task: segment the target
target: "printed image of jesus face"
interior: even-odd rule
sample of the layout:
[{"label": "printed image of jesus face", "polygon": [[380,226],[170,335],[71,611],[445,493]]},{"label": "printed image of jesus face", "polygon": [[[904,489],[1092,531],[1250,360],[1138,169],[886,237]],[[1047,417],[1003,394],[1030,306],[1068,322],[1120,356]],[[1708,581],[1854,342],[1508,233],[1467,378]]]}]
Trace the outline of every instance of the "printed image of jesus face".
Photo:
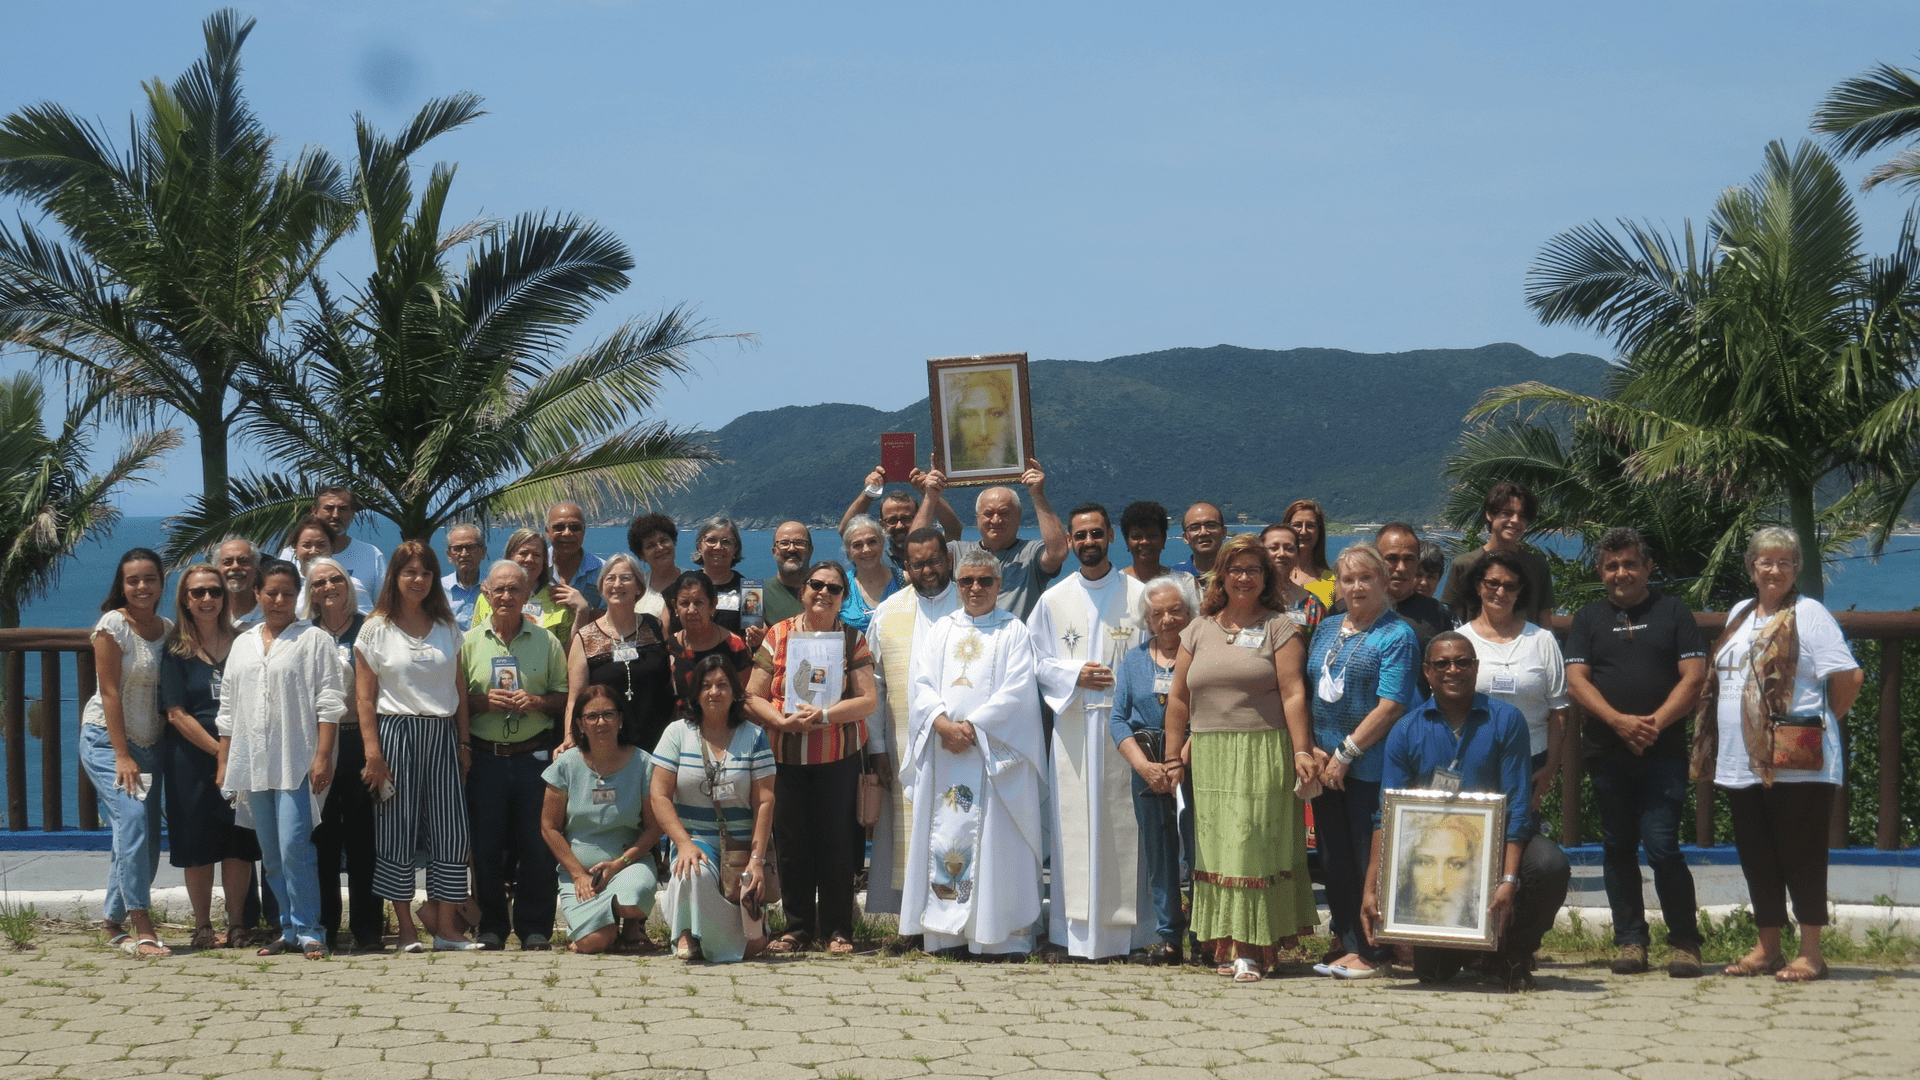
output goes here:
[{"label": "printed image of jesus face", "polygon": [[1020,463],[1016,444],[1013,375],[1009,369],[952,373],[944,376],[943,390],[946,403],[946,422],[950,472],[1017,467]]},{"label": "printed image of jesus face", "polygon": [[1403,846],[1401,882],[1396,903],[1398,922],[1469,929],[1478,926],[1479,891],[1477,876],[1480,818],[1472,815],[1450,814],[1420,814],[1407,816],[1411,831]]}]

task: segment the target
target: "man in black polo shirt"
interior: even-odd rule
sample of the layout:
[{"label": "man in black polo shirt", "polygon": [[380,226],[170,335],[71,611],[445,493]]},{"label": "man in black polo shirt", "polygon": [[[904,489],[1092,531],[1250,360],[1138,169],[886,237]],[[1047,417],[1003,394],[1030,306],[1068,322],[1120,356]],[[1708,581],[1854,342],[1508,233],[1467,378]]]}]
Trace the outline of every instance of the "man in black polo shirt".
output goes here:
[{"label": "man in black polo shirt", "polygon": [[1679,826],[1688,789],[1688,742],[1684,720],[1692,711],[1707,674],[1707,647],[1686,604],[1648,587],[1653,561],[1643,538],[1632,528],[1613,528],[1600,538],[1598,568],[1608,595],[1575,613],[1565,646],[1568,693],[1585,713],[1584,754],[1602,819],[1605,885],[1612,913],[1617,954],[1611,969],[1620,975],[1645,972],[1650,941],[1637,855],[1643,843],[1667,926],[1673,978],[1701,975],[1694,882],[1679,846]]}]

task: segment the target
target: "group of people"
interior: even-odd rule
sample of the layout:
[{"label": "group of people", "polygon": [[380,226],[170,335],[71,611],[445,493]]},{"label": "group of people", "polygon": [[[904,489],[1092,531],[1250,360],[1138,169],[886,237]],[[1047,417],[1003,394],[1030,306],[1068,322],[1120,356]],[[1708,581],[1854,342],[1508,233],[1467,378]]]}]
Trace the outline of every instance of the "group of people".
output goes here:
[{"label": "group of people", "polygon": [[[353,946],[380,949],[391,901],[401,949],[547,948],[558,914],[574,951],[640,951],[657,901],[676,955],[718,962],[811,949],[853,952],[857,882],[865,871],[867,913],[896,913],[902,937],[933,954],[1206,964],[1237,982],[1259,981],[1319,922],[1307,863],[1309,806],[1335,941],[1314,970],[1333,979],[1372,979],[1397,962],[1436,982],[1476,960],[1512,989],[1533,986],[1533,955],[1566,898],[1567,856],[1535,824],[1539,800],[1578,753],[1594,781],[1620,974],[1646,971],[1650,941],[1637,861],[1644,846],[1666,922],[1672,976],[1702,974],[1692,881],[1677,838],[1690,769],[1726,789],[1761,937],[1727,975],[1823,978],[1827,819],[1841,771],[1838,729],[1863,681],[1834,617],[1793,588],[1802,555],[1791,531],[1760,529],[1746,555],[1756,592],[1709,647],[1684,604],[1651,586],[1652,553],[1632,528],[1613,528],[1596,545],[1606,596],[1574,613],[1564,648],[1546,626],[1555,598],[1546,560],[1520,545],[1539,509],[1525,486],[1503,482],[1486,495],[1487,543],[1452,560],[1401,522],[1328,558],[1324,514],[1304,499],[1259,533],[1231,534],[1218,507],[1196,502],[1180,518],[1189,558],[1163,565],[1172,519],[1158,503],[1053,511],[1038,461],[1022,475],[1038,534],[1024,537],[1018,492],[988,487],[974,503],[978,540],[964,540],[940,471],[916,471],[903,491],[875,469],[839,527],[851,567],[815,558],[809,528],[789,521],[773,532],[775,575],[756,588],[739,577],[740,530],[724,518],[701,524],[683,572],[675,522],[653,513],[631,523],[627,553],[589,554],[579,507],[555,505],[542,530],[517,529],[495,563],[476,525],[447,530],[448,573],[420,540],[385,554],[351,537],[352,491],[327,487],[274,560],[237,538],[179,574],[172,620],[162,617],[163,562],[144,548],[123,555],[94,637],[100,691],[86,706],[82,757],[114,824],[106,923],[129,953],[166,955],[146,911],[162,805],[195,904],[197,946],[217,944],[209,912],[216,864],[233,901],[257,859],[276,902],[280,934],[261,953],[341,948],[341,869]],[[1382,941],[1382,791],[1476,792],[1505,802],[1504,852],[1483,904],[1492,953]],[[1799,957],[1781,954],[1789,894],[1801,929]],[[1438,894],[1414,874],[1409,910],[1444,907]],[[764,906],[778,901],[785,932],[769,934]]]}]

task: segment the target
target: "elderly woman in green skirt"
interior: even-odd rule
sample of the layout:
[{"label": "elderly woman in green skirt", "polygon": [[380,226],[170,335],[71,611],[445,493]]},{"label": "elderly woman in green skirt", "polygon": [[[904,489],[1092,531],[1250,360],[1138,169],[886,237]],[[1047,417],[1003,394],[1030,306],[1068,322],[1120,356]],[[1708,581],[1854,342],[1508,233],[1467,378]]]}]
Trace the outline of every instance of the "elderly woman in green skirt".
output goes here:
[{"label": "elderly woman in green skirt", "polygon": [[1242,534],[1223,546],[1202,603],[1202,615],[1183,631],[1166,709],[1166,755],[1174,770],[1192,772],[1196,832],[1191,929],[1203,949],[1212,951],[1218,973],[1240,982],[1257,982],[1317,919],[1306,860],[1303,804],[1295,792],[1296,781],[1312,782],[1315,770],[1304,676],[1305,643],[1280,598],[1275,571],[1256,537]]},{"label": "elderly woman in green skirt", "polygon": [[542,833],[559,866],[559,903],[574,952],[639,951],[646,946],[645,921],[654,904],[657,880],[650,853],[663,833],[646,812],[652,762],[648,754],[625,742],[620,706],[611,687],[589,683],[577,700],[572,735],[574,746],[558,755],[542,776],[548,786],[543,808]]}]

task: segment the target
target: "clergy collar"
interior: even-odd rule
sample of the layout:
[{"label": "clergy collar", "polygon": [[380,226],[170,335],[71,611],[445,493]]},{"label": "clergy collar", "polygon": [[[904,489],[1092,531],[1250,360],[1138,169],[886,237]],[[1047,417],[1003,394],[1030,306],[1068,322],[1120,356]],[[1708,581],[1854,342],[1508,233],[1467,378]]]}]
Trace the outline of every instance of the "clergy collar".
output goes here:
[{"label": "clergy collar", "polygon": [[987,628],[997,625],[1014,618],[1010,612],[996,607],[992,611],[977,617],[969,615],[963,607],[954,612],[958,617],[978,628]]},{"label": "clergy collar", "polygon": [[1120,572],[1109,561],[1107,573],[1098,579],[1091,579],[1077,569],[1072,576],[1079,582],[1082,587],[1091,590],[1103,589],[1111,585]]}]

